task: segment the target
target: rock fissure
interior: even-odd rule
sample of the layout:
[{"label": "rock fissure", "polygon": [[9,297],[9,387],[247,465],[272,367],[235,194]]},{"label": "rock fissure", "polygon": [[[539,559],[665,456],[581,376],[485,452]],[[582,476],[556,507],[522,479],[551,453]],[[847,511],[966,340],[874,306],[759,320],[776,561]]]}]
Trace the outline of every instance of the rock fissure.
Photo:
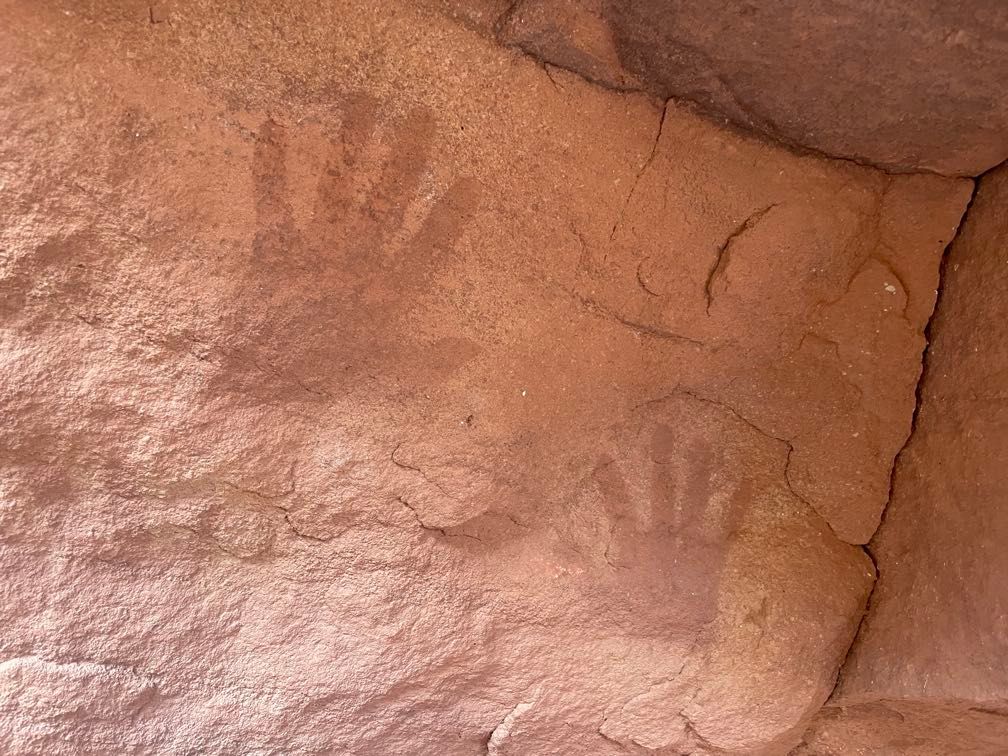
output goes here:
[{"label": "rock fissure", "polygon": [[454,501],[460,500],[450,493],[437,481],[432,479],[425,471],[418,467],[400,461],[396,459],[396,454],[402,445],[401,441],[391,452],[390,457],[393,464],[402,469],[417,473],[423,480],[436,489],[445,497]]},{"label": "rock fissure", "polygon": [[[722,128],[727,128],[748,137],[770,142],[798,157],[812,157],[835,161],[879,172],[890,178],[917,174],[937,176],[943,178],[959,178],[970,175],[970,173],[919,166],[915,168],[903,168],[890,165],[863,155],[836,153],[788,138],[773,128],[773,124],[762,117],[754,117],[750,108],[741,101],[733,88],[728,86],[721,76],[715,77],[728,93],[734,102],[753,120],[763,121],[768,128],[758,129],[754,123],[746,123],[737,118],[729,117],[712,109],[709,101],[681,92],[663,95],[653,87],[621,86],[554,59],[546,59],[542,54],[519,43],[510,42],[502,38],[498,26],[497,37],[500,44],[528,58],[539,66],[548,65],[573,75],[590,85],[618,95],[640,95],[653,100],[682,103],[692,108],[701,116]],[[514,8],[521,4],[519,0],[505,16],[513,15]]]},{"label": "rock fissure", "polygon": [[486,750],[488,756],[503,756],[502,747],[505,741],[509,739],[516,722],[525,713],[534,707],[535,701],[518,703],[501,721],[490,734],[487,741]]},{"label": "rock fissure", "polygon": [[638,170],[612,227],[609,237],[610,243],[614,240],[619,227],[622,223],[626,212],[630,205],[641,179],[651,166],[656,156],[664,129],[667,116],[669,103],[666,101],[660,112],[658,125],[650,151]]},{"label": "rock fissure", "polygon": [[482,538],[466,533],[459,532],[455,533],[449,533],[445,528],[428,524],[424,521],[416,507],[404,497],[399,496],[395,499],[406,508],[412,515],[421,529],[438,534],[446,538],[465,538],[477,541],[482,543]]},{"label": "rock fissure", "polygon": [[585,309],[596,315],[613,321],[642,336],[687,344],[702,347],[707,347],[705,342],[689,336],[631,319],[592,299],[568,291]]},{"label": "rock fissure", "polygon": [[[972,192],[954,232],[944,248],[939,266],[939,273],[934,305],[924,330],[925,345],[921,353],[921,365],[914,391],[915,401],[907,436],[900,448],[893,458],[889,479],[889,491],[875,533],[882,526],[894,494],[896,476],[899,463],[914,437],[922,404],[922,393],[928,371],[932,338],[932,327],[938,313],[946,280],[946,269],[952,247],[963,228],[975,199],[981,178],[977,177],[973,183]],[[831,698],[842,684],[844,671],[847,666],[870,615],[880,575],[879,565],[870,543],[859,546],[873,565],[874,578],[849,644],[838,667]]]},{"label": "rock fissure", "polygon": [[717,407],[728,412],[758,433],[766,438],[785,445],[787,449],[783,475],[783,481],[789,492],[809,510],[827,529],[836,540],[850,544],[850,542],[839,535],[825,516],[817,510],[814,504],[796,490],[790,476],[792,457],[795,452],[794,440],[775,435],[762,428],[744,416],[728,403],[699,394],[689,389],[678,387],[674,391],[660,397],[642,402],[634,407],[635,411],[646,405],[663,402],[677,395],[685,395],[697,400]]},{"label": "rock fissure", "polygon": [[644,292],[650,296],[655,297],[660,297],[661,293],[653,290],[649,286],[643,275],[642,269],[645,263],[651,258],[645,256],[638,264],[635,272],[637,283]]},{"label": "rock fissure", "polygon": [[753,212],[729,234],[716,250],[714,261],[707,275],[704,285],[704,291],[706,303],[705,312],[709,316],[714,299],[713,286],[716,280],[724,274],[730,261],[733,244],[741,237],[753,228],[769,211],[778,206],[775,202],[763,208]]}]

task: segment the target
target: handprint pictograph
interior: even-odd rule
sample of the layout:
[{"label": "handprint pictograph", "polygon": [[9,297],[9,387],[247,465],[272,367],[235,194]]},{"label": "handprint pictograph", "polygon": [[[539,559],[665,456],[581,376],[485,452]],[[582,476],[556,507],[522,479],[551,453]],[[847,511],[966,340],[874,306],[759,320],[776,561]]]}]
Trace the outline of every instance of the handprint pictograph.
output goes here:
[{"label": "handprint pictograph", "polygon": [[[738,430],[732,417],[681,392],[641,406],[632,419],[614,429],[609,452],[595,465],[584,493],[599,502],[608,528],[603,559],[618,580],[626,570],[656,574],[647,596],[627,599],[642,602],[638,610],[647,614],[655,606],[676,606],[682,625],[707,623],[714,617],[721,574],[734,539],[746,516],[754,495],[750,479],[736,457],[730,440]],[[662,601],[653,601],[655,595],[662,595]]]},{"label": "handprint pictograph", "polygon": [[405,359],[414,344],[409,320],[418,303],[438,289],[440,277],[453,266],[457,241],[479,202],[478,182],[464,177],[444,178],[445,168],[431,157],[437,124],[429,111],[418,109],[405,114],[389,114],[371,97],[356,97],[346,102],[338,135],[329,134],[326,124],[308,122],[288,127],[269,117],[257,132],[252,171],[256,229],[244,273],[240,331],[246,337],[240,349],[247,362],[290,388],[326,397],[344,380],[381,371]]}]

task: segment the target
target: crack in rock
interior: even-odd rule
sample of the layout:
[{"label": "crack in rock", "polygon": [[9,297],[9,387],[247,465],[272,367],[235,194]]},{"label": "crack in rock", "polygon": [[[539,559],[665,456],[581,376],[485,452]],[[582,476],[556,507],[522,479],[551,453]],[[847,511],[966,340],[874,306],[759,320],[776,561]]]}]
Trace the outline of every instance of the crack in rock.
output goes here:
[{"label": "crack in rock", "polygon": [[[916,434],[919,420],[919,415],[923,401],[923,387],[929,371],[933,325],[940,306],[946,280],[946,269],[949,259],[949,253],[964,225],[976,197],[980,183],[979,176],[974,179],[972,192],[956,227],[943,251],[939,267],[939,274],[934,306],[923,331],[925,344],[921,354],[921,365],[915,389],[915,404],[911,417],[910,430],[900,449],[894,456],[890,470],[889,491],[874,536],[883,525],[894,494],[897,465]],[[849,645],[837,669],[834,686],[828,699],[833,697],[841,686],[845,669],[848,665],[871,610],[880,575],[878,563],[869,543],[860,547],[871,562],[874,570],[874,579]]]},{"label": "crack in rock", "polygon": [[664,128],[668,111],[669,101],[665,101],[661,112],[657,131],[649,154],[638,171],[614,223],[609,238],[610,242],[614,240],[618,229],[622,222],[627,209],[635,193],[640,180],[650,167],[656,155]]},{"label": "crack in rock", "polygon": [[612,320],[642,336],[690,344],[702,347],[706,346],[705,342],[668,330],[629,319],[592,299],[575,294],[571,294],[581,303],[584,308],[601,317]]},{"label": "crack in rock", "polygon": [[289,482],[285,489],[275,494],[265,493],[258,489],[246,488],[228,480],[220,480],[221,484],[231,490],[251,496],[262,501],[265,505],[281,514],[288,529],[298,538],[318,543],[328,543],[332,537],[319,537],[305,531],[298,526],[292,517],[291,507],[281,502],[296,493],[296,471],[298,460],[291,462],[290,470],[288,474]]},{"label": "crack in rock", "polygon": [[778,206],[777,202],[773,203],[764,208],[753,212],[729,234],[717,249],[714,262],[708,273],[704,287],[706,303],[706,313],[709,317],[714,298],[713,289],[714,282],[723,275],[730,261],[733,246],[736,241],[755,226],[769,211]]},{"label": "crack in rock", "polygon": [[398,460],[396,454],[404,443],[400,441],[392,451],[390,455],[390,460],[398,467],[416,473],[426,482],[438,490],[443,495],[447,498],[457,502],[459,498],[451,494],[439,483],[431,478],[420,468]]},{"label": "crack in rock", "polygon": [[639,403],[633,408],[634,412],[648,405],[664,402],[676,396],[687,396],[693,399],[716,407],[729,413],[764,437],[787,446],[783,476],[783,482],[792,496],[800,502],[821,521],[833,537],[844,543],[850,543],[837,534],[830,522],[823,514],[818,511],[812,502],[795,490],[791,477],[791,470],[792,458],[796,450],[793,439],[786,438],[770,433],[753,422],[739,412],[728,403],[701,395],[691,390],[677,386],[673,391],[662,396]]},{"label": "crack in rock", "polygon": [[535,701],[518,703],[493,730],[488,739],[486,749],[488,756],[503,756],[502,746],[510,737],[515,724],[519,717],[534,707]]},{"label": "crack in rock", "polygon": [[397,496],[396,500],[408,510],[421,528],[425,531],[436,533],[446,538],[465,538],[477,541],[482,543],[482,539],[477,536],[465,533],[449,533],[445,528],[427,524],[422,518],[414,505],[402,496]]},{"label": "crack in rock", "polygon": [[636,270],[636,280],[641,289],[645,291],[649,295],[655,297],[661,297],[660,293],[653,290],[649,287],[642,273],[642,269],[644,265],[651,257],[644,257],[638,264]]}]

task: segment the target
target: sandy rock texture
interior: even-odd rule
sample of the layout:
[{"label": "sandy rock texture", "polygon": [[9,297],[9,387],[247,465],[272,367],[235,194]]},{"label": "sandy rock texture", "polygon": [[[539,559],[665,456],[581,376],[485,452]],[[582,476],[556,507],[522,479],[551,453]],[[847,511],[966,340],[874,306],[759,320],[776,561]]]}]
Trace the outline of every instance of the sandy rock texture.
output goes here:
[{"label": "sandy rock texture", "polygon": [[[934,713],[931,730],[945,734],[934,743],[955,743],[960,752],[1002,754],[1008,746],[1008,552],[1003,546],[1008,538],[1008,484],[1003,469],[1008,447],[1008,409],[1005,405],[1008,356],[1005,328],[1008,316],[1008,168],[1002,167],[981,178],[965,224],[951,249],[945,267],[942,297],[932,325],[927,370],[921,385],[921,403],[915,432],[895,470],[893,496],[885,521],[871,545],[881,574],[863,628],[842,675],[835,703],[858,705],[823,714],[832,721],[816,728],[842,730],[873,720],[864,742],[881,747],[907,739],[922,715],[900,722],[876,702],[882,700],[902,701],[906,708]],[[817,731],[809,740],[817,744],[823,736]]]},{"label": "sandy rock texture", "polygon": [[0,737],[5,752],[451,754],[784,753],[831,691],[875,577],[864,550],[888,498],[891,463],[907,437],[941,256],[971,195],[972,182],[929,175],[893,176],[849,163],[802,156],[715,127],[684,108],[598,87],[490,42],[476,16],[453,23],[429,4],[377,3],[51,2],[6,1],[0,40],[0,520]]},{"label": "sandy rock texture", "polygon": [[946,756],[950,754],[976,756],[1001,756],[1008,743],[1008,710],[1004,707],[987,707],[960,700],[876,699],[869,702],[825,706],[816,717],[800,745],[792,751],[791,756]]},{"label": "sandy rock texture", "polygon": [[[976,175],[1008,159],[1008,6],[999,0],[968,0],[964,2],[880,0],[751,0],[721,4],[700,0],[520,0],[511,3],[495,29],[502,42],[522,48],[541,60],[576,71],[604,85],[619,89],[642,90],[695,102],[714,115],[783,142],[900,171],[928,170],[948,175]],[[485,16],[492,1],[474,3]],[[473,5],[463,0],[456,7]]]}]

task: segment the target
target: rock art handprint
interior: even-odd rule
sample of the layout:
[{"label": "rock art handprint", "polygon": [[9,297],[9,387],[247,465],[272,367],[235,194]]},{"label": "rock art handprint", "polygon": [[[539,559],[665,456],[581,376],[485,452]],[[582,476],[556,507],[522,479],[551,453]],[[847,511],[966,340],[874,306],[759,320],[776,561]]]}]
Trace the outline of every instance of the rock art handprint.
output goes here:
[{"label": "rock art handprint", "polygon": [[683,609],[704,623],[712,617],[721,569],[732,539],[744,519],[752,497],[751,485],[722,443],[724,418],[682,393],[640,408],[639,421],[617,436],[620,453],[594,469],[590,482],[602,499],[609,525],[609,537],[603,558],[616,573],[630,569],[668,569],[667,579],[659,590],[669,593],[667,601],[690,595],[690,606]]},{"label": "rock art handprint", "polygon": [[267,117],[257,132],[251,173],[256,225],[246,268],[240,315],[247,338],[240,352],[262,373],[271,373],[292,387],[324,398],[340,378],[375,372],[414,348],[406,321],[417,301],[438,287],[438,276],[450,270],[456,243],[479,200],[478,184],[470,178],[441,179],[431,167],[430,154],[438,126],[429,111],[420,109],[394,115],[371,98],[352,98],[342,110],[339,134],[330,137],[326,125],[312,121],[289,126]]}]

